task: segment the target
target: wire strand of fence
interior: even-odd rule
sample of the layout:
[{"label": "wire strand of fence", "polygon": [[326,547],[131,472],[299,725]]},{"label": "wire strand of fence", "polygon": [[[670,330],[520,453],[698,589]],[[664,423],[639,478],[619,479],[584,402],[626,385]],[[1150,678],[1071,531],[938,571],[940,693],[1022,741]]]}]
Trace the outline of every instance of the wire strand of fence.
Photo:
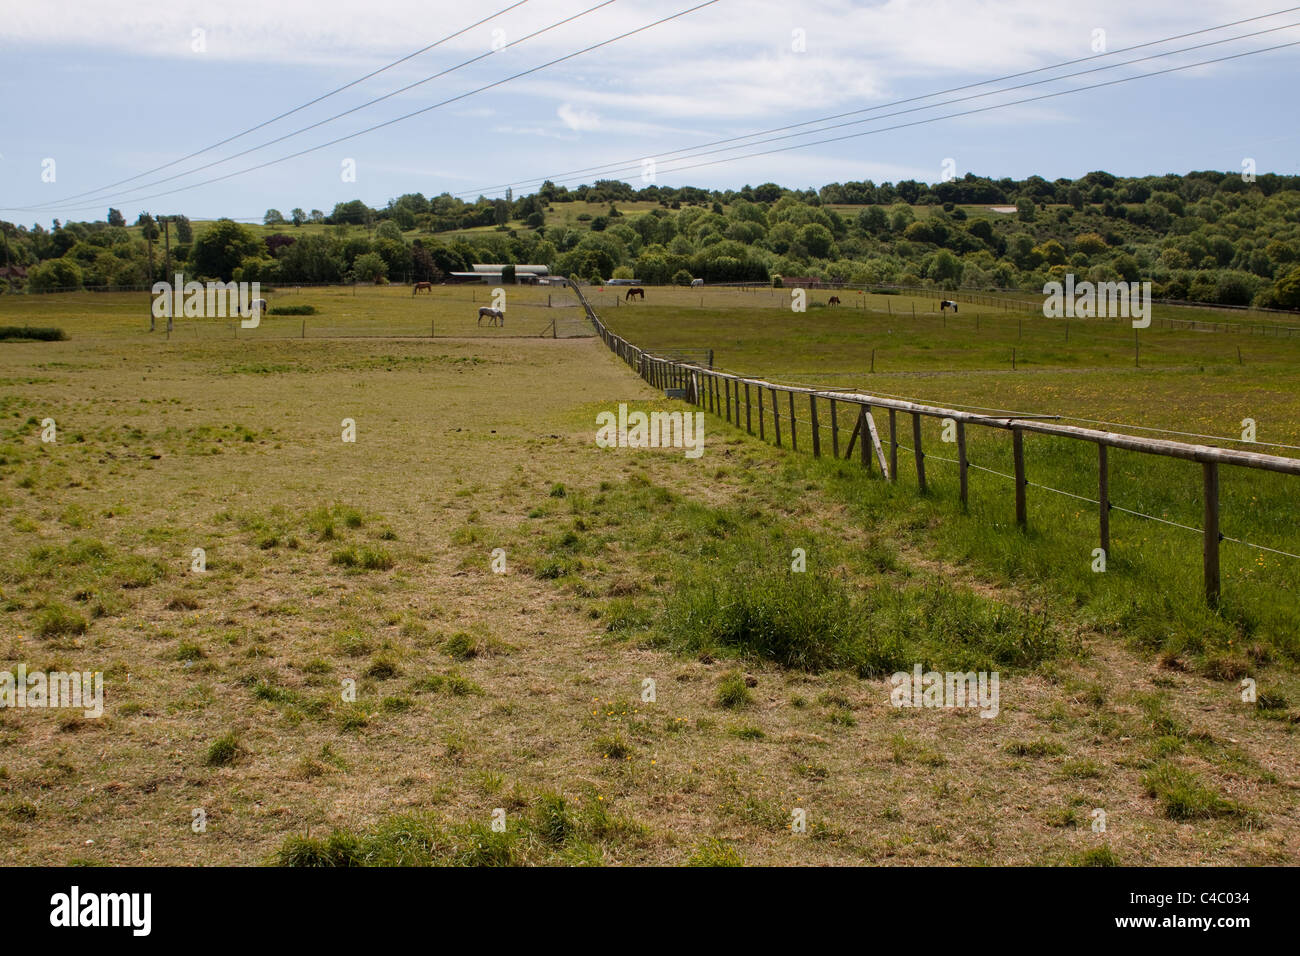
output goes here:
[{"label": "wire strand of fence", "polygon": [[[826,389],[819,386],[801,385],[754,378],[718,366],[708,369],[686,363],[654,357],[655,366],[647,366],[646,361],[650,353],[635,346],[608,330],[579,291],[579,296],[590,319],[608,346],[649,381],[662,380],[662,372],[667,371],[670,377],[677,375],[688,384],[688,399],[703,407],[711,404],[715,414],[723,415],[724,398],[712,390],[716,388],[716,376],[733,379],[736,390],[733,406],[730,389],[726,394],[726,407],[734,407],[737,426],[741,407],[738,385],[755,385],[759,391],[756,403],[750,404],[747,392],[744,404],[747,412],[757,405],[761,427],[764,402],[763,390],[772,391],[774,400],[777,392],[784,391],[790,394],[796,389],[830,401],[842,401],[846,404],[872,407],[870,391],[859,396],[845,390],[842,400],[826,394],[816,396],[817,392],[834,392],[838,389]],[[1001,412],[1003,417],[1013,420],[1018,417],[1043,419],[1050,418],[1084,422],[1091,424],[1115,424],[1065,416],[1034,415],[1008,410],[971,405],[948,404],[947,406],[935,405],[926,410],[910,410],[913,415],[927,414],[933,417],[941,415],[944,408],[951,406],[954,411],[990,411]],[[964,466],[1004,478],[1024,486],[1048,491],[1101,507],[1101,500],[1039,483],[977,464],[966,459]],[[1108,500],[1105,504],[1106,511],[1116,511],[1136,517],[1177,528],[1210,538],[1205,529],[1120,506]],[[918,464],[923,460],[939,461],[962,466],[962,460],[927,453],[898,441],[891,428],[891,437],[888,442],[893,453],[901,450],[917,456]],[[1228,541],[1262,551],[1300,560],[1300,554],[1217,533],[1217,542]],[[818,437],[827,429],[837,436],[842,430],[838,424],[828,428],[820,422],[816,424],[795,415],[787,415],[784,420],[790,424],[807,424]],[[1145,426],[1117,426],[1192,437],[1214,438],[1217,436],[1205,436]],[[1211,582],[1207,563],[1207,600],[1218,600],[1217,557],[1215,579]],[[707,387],[710,398],[706,399],[701,387],[700,374],[714,378],[714,384]],[[909,398],[874,392],[879,398],[906,401],[916,405],[924,404]],[[773,413],[774,439],[779,440],[775,431],[781,420],[779,405],[774,402]],[[1273,443],[1249,442],[1233,439],[1219,439],[1224,441],[1251,444],[1264,444],[1273,447],[1299,447]],[[1110,436],[1101,436],[1093,440],[1104,442]],[[860,439],[864,444],[870,439],[863,433]],[[1269,458],[1274,456],[1254,456],[1258,458]],[[1215,459],[1201,459],[1210,463]],[[1217,505],[1214,518],[1217,523]],[[860,440],[856,436],[849,441]],[[844,457],[850,457],[851,451]]]}]

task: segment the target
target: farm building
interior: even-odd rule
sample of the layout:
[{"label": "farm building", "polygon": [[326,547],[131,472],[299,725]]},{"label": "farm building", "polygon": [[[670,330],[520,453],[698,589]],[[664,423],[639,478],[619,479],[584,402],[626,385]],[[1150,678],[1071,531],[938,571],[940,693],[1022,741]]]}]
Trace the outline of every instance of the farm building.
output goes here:
[{"label": "farm building", "polygon": [[[457,282],[472,282],[501,283],[505,264],[473,264],[470,272],[451,272],[448,281]],[[514,266],[517,284],[540,284],[549,279],[549,268],[544,265],[530,265],[520,264]]]}]

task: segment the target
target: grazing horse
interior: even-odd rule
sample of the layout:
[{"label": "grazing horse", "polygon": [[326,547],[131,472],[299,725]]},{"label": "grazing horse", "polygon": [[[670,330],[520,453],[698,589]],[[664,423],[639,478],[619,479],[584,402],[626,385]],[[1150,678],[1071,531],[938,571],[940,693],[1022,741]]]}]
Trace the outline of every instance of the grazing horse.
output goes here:
[{"label": "grazing horse", "polygon": [[416,282],[413,286],[413,296],[422,290],[427,291],[432,295],[432,283],[427,281],[423,281],[421,282]]},{"label": "grazing horse", "polygon": [[504,325],[504,311],[484,306],[478,309],[478,325],[481,325],[485,316],[489,321],[489,325],[503,327]]},{"label": "grazing horse", "polygon": [[692,279],[691,284],[692,287],[700,287],[704,285],[704,280],[701,278]]},{"label": "grazing horse", "polygon": [[253,299],[250,307],[252,312],[260,316],[266,314],[269,309],[269,305],[266,299],[263,298]]},{"label": "grazing horse", "polygon": [[941,308],[941,312],[946,312],[949,307],[951,307],[955,314],[958,313],[958,306],[956,302],[949,300],[941,300],[940,304]]},{"label": "grazing horse", "polygon": [[828,306],[839,306],[841,302],[838,296],[831,296],[828,300]]},{"label": "grazing horse", "polygon": [[630,287],[625,294],[625,301],[629,300],[634,297],[639,297],[644,301],[645,292],[643,288],[639,287]]}]

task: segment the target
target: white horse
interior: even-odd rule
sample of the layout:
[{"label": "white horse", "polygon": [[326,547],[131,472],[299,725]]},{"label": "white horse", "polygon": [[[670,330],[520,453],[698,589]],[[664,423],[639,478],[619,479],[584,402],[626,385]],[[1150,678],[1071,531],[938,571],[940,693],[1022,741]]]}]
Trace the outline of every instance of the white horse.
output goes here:
[{"label": "white horse", "polygon": [[949,300],[943,300],[940,302],[941,312],[946,312],[950,306],[955,313],[958,313],[958,307],[956,302]]},{"label": "white horse", "polygon": [[504,311],[485,306],[478,309],[478,325],[481,325],[484,318],[489,319],[489,325],[503,327],[504,325]]}]

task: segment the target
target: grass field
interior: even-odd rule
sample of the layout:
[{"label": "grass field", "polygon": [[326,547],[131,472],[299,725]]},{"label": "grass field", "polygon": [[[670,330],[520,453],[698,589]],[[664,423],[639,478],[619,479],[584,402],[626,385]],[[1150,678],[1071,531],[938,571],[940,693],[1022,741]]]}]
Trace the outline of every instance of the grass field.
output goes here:
[{"label": "grass field", "polygon": [[[675,409],[591,338],[542,338],[552,318],[581,316],[566,290],[511,289],[505,330],[474,325],[486,289],[441,287],[428,299],[401,289],[275,290],[270,301],[318,309],[242,331],[225,321],[178,320],[176,331],[148,333],[148,299],[124,294],[4,297],[0,324],[62,327],[68,341],[0,341],[0,669],[103,670],[105,717],[33,710],[0,711],[0,861],[64,863],[749,864],[800,863],[1266,864],[1297,858],[1296,567],[1225,550],[1225,609],[1214,615],[1197,603],[1196,537],[1113,521],[1116,556],[1105,576],[1088,570],[1095,529],[1078,503],[1031,491],[1030,533],[1014,530],[1008,487],[977,477],[969,515],[955,507],[952,477],[933,465],[929,497],[865,474],[854,464],[790,455],[709,416],[705,455],[596,447],[595,414],[618,407]],[[1293,344],[1282,338],[1147,330],[1140,369],[1132,369],[1131,329],[1073,326],[1068,350],[1041,321],[1020,334],[990,313],[978,333],[953,319],[825,307],[797,315],[743,291],[650,290],[644,306],[593,299],[615,329],[641,345],[714,347],[718,365],[749,373],[868,387],[896,393],[1231,435],[1252,415],[1262,440],[1300,443]],[[888,674],[920,663],[938,669],[995,669],[1002,674],[1000,715],[890,707]],[[1291,486],[1224,479],[1225,532],[1297,551]],[[1193,475],[1115,456],[1114,494],[1139,510],[1196,517]],[[1047,438],[1028,442],[1031,479],[1086,491],[1090,472]],[[978,435],[971,457],[1005,471],[999,440]],[[1015,373],[995,363],[1017,333],[1028,357]],[[1259,703],[1241,702],[1240,677],[1259,680]],[[789,573],[793,548],[807,552],[806,575]],[[808,833],[791,833],[792,809],[807,811]],[[58,441],[41,442],[44,419],[56,420]],[[341,441],[342,419],[356,422],[356,443]],[[191,571],[193,549],[205,549],[206,571]]]}]

